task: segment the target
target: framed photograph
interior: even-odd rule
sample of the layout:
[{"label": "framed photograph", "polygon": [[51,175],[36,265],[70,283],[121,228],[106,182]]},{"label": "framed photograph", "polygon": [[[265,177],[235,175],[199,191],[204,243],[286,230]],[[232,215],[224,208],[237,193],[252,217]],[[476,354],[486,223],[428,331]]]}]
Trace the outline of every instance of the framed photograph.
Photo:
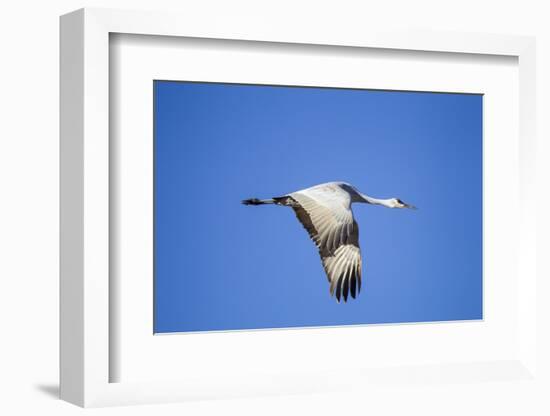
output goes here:
[{"label": "framed photograph", "polygon": [[61,398],[84,407],[315,392],[377,390],[389,385],[423,384],[434,390],[444,384],[537,383],[536,339],[536,224],[534,198],[535,49],[532,37],[459,33],[307,31],[292,27],[282,28],[249,21],[200,23],[188,16],[86,8],[61,17]]}]

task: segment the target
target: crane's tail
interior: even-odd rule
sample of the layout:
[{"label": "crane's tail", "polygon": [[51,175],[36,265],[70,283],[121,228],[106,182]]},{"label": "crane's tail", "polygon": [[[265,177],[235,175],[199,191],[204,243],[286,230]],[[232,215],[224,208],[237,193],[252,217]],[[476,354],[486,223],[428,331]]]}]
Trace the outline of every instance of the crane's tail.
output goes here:
[{"label": "crane's tail", "polygon": [[251,199],[246,199],[242,201],[242,204],[247,205],[257,205],[270,204],[274,204],[277,202],[273,199],[266,199],[262,200],[255,198],[249,198]]}]

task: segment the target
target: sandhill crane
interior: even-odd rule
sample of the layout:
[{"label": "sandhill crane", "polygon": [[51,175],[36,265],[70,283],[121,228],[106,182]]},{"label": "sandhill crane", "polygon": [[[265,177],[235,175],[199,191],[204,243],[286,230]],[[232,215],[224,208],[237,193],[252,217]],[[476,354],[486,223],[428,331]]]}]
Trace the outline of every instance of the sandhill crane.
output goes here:
[{"label": "sandhill crane", "polygon": [[361,290],[361,270],[362,264],[359,243],[359,230],[351,208],[352,203],[364,203],[384,206],[390,208],[416,208],[396,198],[384,199],[373,198],[361,193],[353,186],[344,182],[331,182],[325,183],[277,197],[261,200],[256,198],[246,199],[241,202],[246,205],[253,205],[274,204],[292,207],[298,219],[302,224],[317,247],[330,285],[330,295],[335,296],[338,304],[342,296],[346,303],[349,293],[353,299]]}]

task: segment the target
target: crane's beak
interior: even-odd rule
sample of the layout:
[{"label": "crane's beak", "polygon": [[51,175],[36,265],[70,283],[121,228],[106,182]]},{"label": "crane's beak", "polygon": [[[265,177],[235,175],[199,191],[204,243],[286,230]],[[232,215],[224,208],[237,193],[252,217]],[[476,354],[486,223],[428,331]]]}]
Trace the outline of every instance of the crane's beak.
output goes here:
[{"label": "crane's beak", "polygon": [[410,209],[417,210],[417,207],[413,205],[405,203],[404,202],[402,208],[406,208]]}]

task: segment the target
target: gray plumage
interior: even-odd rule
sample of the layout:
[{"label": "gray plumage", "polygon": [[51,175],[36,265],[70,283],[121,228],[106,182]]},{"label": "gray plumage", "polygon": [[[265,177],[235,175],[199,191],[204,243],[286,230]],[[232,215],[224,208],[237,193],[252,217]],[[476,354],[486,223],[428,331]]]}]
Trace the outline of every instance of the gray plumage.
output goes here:
[{"label": "gray plumage", "polygon": [[287,194],[283,196],[262,200],[254,198],[241,201],[246,205],[255,205],[274,204],[292,207],[298,219],[302,224],[317,247],[320,255],[323,266],[330,284],[329,288],[331,296],[335,296],[339,303],[341,298],[347,301],[349,294],[353,299],[361,291],[362,262],[359,242],[359,228],[353,216],[351,203],[358,202],[385,206],[391,208],[416,208],[395,198],[387,199],[376,199],[363,194],[351,185],[344,182],[329,182]]}]

